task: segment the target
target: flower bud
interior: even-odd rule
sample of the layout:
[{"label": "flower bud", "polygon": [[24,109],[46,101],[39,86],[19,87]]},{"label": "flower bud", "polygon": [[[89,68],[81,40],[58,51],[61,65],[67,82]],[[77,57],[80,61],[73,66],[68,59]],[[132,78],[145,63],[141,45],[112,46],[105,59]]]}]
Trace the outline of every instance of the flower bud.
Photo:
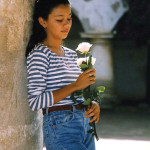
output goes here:
[{"label": "flower bud", "polygon": [[93,45],[87,42],[83,42],[79,44],[76,50],[80,51],[82,54],[87,54],[88,53],[90,48],[90,47]]},{"label": "flower bud", "polygon": [[86,63],[86,58],[78,58],[77,61],[78,66],[80,66],[84,60]]}]

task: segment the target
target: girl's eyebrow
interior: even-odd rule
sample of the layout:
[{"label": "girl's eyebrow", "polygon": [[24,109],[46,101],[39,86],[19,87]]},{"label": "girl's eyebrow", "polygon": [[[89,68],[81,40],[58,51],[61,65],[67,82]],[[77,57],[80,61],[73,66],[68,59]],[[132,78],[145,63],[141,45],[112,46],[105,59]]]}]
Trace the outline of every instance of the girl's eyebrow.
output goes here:
[{"label": "girl's eyebrow", "polygon": [[[65,15],[57,15],[54,17],[58,17],[63,16]],[[67,16],[72,16],[72,13],[71,13]]]}]

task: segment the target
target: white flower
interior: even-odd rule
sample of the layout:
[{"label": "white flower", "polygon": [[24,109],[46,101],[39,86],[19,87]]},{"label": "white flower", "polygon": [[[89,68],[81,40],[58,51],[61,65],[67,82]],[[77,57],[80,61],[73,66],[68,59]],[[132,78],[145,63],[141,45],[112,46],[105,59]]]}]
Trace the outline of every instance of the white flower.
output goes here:
[{"label": "white flower", "polygon": [[79,52],[87,54],[89,50],[92,45],[93,44],[91,44],[87,42],[83,42],[79,44],[76,50],[81,51]]},{"label": "white flower", "polygon": [[80,66],[84,60],[86,63],[86,58],[78,58],[77,61],[78,66]]},{"label": "white flower", "polygon": [[[89,57],[85,57],[87,58],[78,58],[77,61],[78,66],[80,66],[81,65],[83,61],[87,62],[88,65],[88,63]],[[92,57],[92,65],[94,65],[96,61],[96,58]]]},{"label": "white flower", "polygon": [[[92,57],[92,65],[94,65],[96,61],[96,58]],[[89,59],[89,57],[87,57],[87,62]]]}]

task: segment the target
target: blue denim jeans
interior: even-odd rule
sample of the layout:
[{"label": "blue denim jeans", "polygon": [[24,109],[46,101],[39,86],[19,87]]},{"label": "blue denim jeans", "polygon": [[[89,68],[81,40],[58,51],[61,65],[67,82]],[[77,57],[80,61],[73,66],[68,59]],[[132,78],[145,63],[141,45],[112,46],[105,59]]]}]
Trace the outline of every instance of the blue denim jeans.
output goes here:
[{"label": "blue denim jeans", "polygon": [[45,145],[47,150],[95,150],[95,145],[94,138],[90,141],[91,134],[87,133],[87,131],[91,128],[89,125],[89,118],[85,118],[84,116],[85,111],[83,110],[76,110],[74,106],[73,108],[73,111],[69,110],[61,111],[57,111],[48,113],[43,116],[43,132]]}]

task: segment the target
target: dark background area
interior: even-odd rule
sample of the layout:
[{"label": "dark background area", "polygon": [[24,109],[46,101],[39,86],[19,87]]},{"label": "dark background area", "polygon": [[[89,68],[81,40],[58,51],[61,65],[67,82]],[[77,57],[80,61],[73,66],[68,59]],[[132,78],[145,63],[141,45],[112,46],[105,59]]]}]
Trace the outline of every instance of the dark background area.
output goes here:
[{"label": "dark background area", "polygon": [[135,46],[139,47],[143,46],[148,45],[148,43],[150,39],[150,1],[148,0],[128,0],[129,7],[129,11],[122,17],[115,28],[116,31],[117,29],[117,33],[116,38],[123,39],[129,39],[134,41],[135,42]]},{"label": "dark background area", "polygon": [[[137,94],[137,98],[136,96],[132,99],[129,100],[129,104],[130,103],[138,102],[134,99],[140,99],[144,101],[149,104],[150,104],[150,49],[150,18],[150,1],[148,0],[128,0],[129,7],[129,11],[122,17],[114,29],[118,32],[115,36],[115,46],[120,45],[122,40],[122,49],[124,49],[121,54],[125,56],[123,57],[127,57],[128,61],[126,61],[125,66],[121,66],[121,67],[125,67],[124,74],[125,77],[128,85],[128,92],[130,92],[125,94],[131,94],[132,96],[132,92],[138,93]],[[142,95],[141,98],[139,93],[143,93],[143,97]],[[120,40],[120,44],[116,44],[119,42]],[[116,73],[118,73],[117,71],[116,69]],[[127,101],[126,99],[126,103],[128,103]],[[137,81],[133,81],[136,80],[137,78]]]}]

